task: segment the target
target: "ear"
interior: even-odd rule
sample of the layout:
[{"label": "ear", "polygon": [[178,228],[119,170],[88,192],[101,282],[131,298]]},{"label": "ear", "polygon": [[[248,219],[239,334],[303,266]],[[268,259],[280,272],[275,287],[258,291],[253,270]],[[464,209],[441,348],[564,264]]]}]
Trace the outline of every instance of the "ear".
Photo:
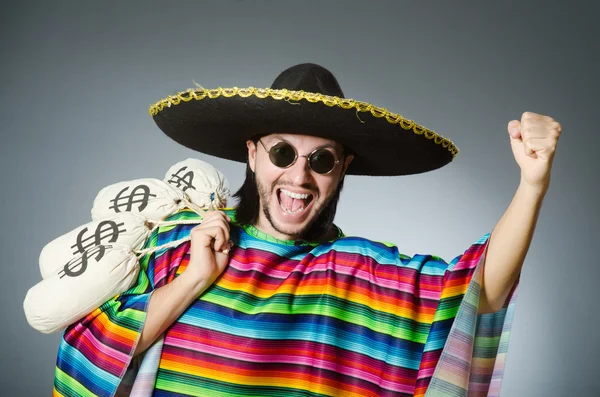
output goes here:
[{"label": "ear", "polygon": [[354,156],[353,154],[350,154],[346,156],[342,170],[341,174],[341,178],[343,178],[345,175],[347,169],[352,160],[353,160]]},{"label": "ear", "polygon": [[247,140],[246,142],[248,150],[248,162],[250,167],[253,172],[255,172],[255,164],[256,154],[257,148],[255,143],[251,140]]}]

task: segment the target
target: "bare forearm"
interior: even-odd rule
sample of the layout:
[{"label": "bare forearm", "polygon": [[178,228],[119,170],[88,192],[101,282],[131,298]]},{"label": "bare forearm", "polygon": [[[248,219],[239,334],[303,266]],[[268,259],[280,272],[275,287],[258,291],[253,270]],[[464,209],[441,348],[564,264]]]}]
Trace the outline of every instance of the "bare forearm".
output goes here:
[{"label": "bare forearm", "polygon": [[484,265],[484,273],[482,289],[482,296],[479,313],[493,312],[501,309],[509,293],[517,279],[531,243],[533,235],[546,189],[533,188],[522,181],[510,205],[492,232]]},{"label": "bare forearm", "polygon": [[214,282],[223,271],[229,262],[229,251],[231,247],[229,240],[229,223],[231,219],[221,211],[209,211],[204,214],[202,223],[190,230],[191,243],[189,250],[190,259],[185,271],[169,283],[155,290],[149,300],[144,328],[134,352],[134,356],[144,351],[169,327],[173,324],[189,306],[196,299]]},{"label": "bare forearm", "polygon": [[153,292],[148,304],[146,321],[134,354],[136,356],[144,351],[173,323],[206,288],[206,283],[199,282],[191,274],[184,271],[181,275],[176,278],[171,282],[157,289]]}]

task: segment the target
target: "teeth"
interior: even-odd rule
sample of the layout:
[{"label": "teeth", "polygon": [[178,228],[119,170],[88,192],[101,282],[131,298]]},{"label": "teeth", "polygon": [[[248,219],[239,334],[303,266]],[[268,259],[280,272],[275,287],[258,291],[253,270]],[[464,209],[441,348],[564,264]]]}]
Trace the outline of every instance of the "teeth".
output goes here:
[{"label": "teeth", "polygon": [[295,214],[301,212],[306,207],[301,207],[295,211],[291,211],[287,209],[280,204],[280,206],[284,212],[288,213],[289,214]]},{"label": "teeth", "polygon": [[292,198],[297,199],[307,199],[309,196],[309,194],[301,194],[288,191],[284,189],[281,189],[281,192],[286,195]]},{"label": "teeth", "polygon": [[[312,195],[308,194],[304,194],[296,193],[289,191],[285,189],[280,189],[281,193],[285,195],[294,199],[298,199],[305,200],[307,199]],[[290,214],[295,214],[299,213],[305,209],[306,203],[305,201],[304,203],[301,207],[294,211],[292,211],[286,208],[280,203],[280,206],[285,213]]]}]

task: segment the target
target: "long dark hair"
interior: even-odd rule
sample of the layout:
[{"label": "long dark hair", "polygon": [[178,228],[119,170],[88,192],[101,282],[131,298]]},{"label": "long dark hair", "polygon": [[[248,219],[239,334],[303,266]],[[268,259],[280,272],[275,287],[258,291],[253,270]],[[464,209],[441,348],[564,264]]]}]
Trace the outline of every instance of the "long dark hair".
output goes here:
[{"label": "long dark hair", "polygon": [[[259,215],[260,207],[258,187],[255,174],[247,162],[246,171],[246,177],[244,182],[238,191],[232,196],[238,200],[235,217],[237,223],[241,225],[256,224]],[[332,226],[341,192],[343,187],[344,177],[339,182],[335,192],[323,208],[319,212],[302,238],[311,241],[317,241],[329,232]],[[346,152],[344,152],[343,159],[346,157]]]}]

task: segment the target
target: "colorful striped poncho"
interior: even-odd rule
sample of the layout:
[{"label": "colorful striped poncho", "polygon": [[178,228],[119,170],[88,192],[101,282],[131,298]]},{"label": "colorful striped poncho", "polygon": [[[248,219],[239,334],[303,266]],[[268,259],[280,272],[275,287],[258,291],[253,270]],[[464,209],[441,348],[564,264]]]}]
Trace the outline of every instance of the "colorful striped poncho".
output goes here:
[{"label": "colorful striped poncho", "polygon": [[[152,291],[168,283],[184,271],[189,260],[189,242],[174,248],[160,250],[142,259],[138,283],[128,291],[107,302],[65,331],[60,345],[55,372],[54,396],[299,396],[498,396],[516,296],[516,286],[503,309],[493,314],[477,315],[483,258],[487,247],[489,235],[483,237],[449,263],[433,255],[402,255],[396,246],[343,235],[327,244],[281,241],[261,233],[252,226],[232,226],[231,239],[235,244],[229,265],[222,274],[142,356],[131,358],[144,325],[147,305]],[[186,237],[194,224],[160,227],[147,242],[146,247],[158,246]],[[201,219],[192,211],[182,210],[167,220]]]}]

